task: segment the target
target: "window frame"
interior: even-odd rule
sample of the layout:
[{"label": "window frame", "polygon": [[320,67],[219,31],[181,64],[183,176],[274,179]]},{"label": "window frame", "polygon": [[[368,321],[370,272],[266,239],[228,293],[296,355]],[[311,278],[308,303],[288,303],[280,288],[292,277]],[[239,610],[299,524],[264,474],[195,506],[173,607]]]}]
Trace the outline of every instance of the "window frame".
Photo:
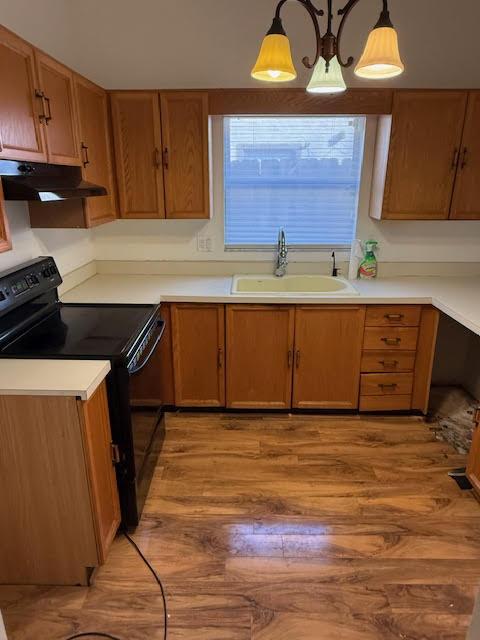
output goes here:
[{"label": "window frame", "polygon": [[[226,244],[226,201],[225,178],[225,119],[242,117],[249,118],[310,118],[314,117],[325,118],[363,117],[365,119],[362,146],[362,160],[361,160],[356,212],[352,242],[355,238],[361,214],[362,204],[365,199],[365,189],[368,190],[368,200],[369,202],[372,185],[372,168],[367,161],[369,160],[369,148],[376,135],[377,117],[364,114],[238,114],[231,115],[226,114],[213,118],[216,131],[216,152],[220,160],[220,176],[215,175],[216,197],[221,196],[221,202],[223,249],[225,253],[246,252],[269,253],[276,250],[277,243],[267,244],[253,244],[231,245]],[[329,253],[333,250],[340,252],[350,251],[352,244],[289,244],[287,236],[287,243],[290,253]]]}]

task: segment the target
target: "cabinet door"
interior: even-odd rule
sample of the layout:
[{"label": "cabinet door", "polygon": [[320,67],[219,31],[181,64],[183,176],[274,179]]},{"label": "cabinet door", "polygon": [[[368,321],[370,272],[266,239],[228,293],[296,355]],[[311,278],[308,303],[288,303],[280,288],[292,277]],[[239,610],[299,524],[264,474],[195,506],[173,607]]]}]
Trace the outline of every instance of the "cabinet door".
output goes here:
[{"label": "cabinet door", "polygon": [[74,89],[73,72],[69,69],[43,53],[36,51],[37,66],[41,90],[44,95],[43,99],[45,114],[45,131],[48,161],[54,164],[81,165],[80,148],[78,137],[78,127]]},{"label": "cabinet door", "polygon": [[480,219],[480,182],[479,178],[480,172],[480,91],[474,91],[469,94],[466,117],[453,198],[450,219]]},{"label": "cabinet door", "polygon": [[462,133],[467,93],[460,91],[396,91],[394,97],[392,126],[385,187],[382,217],[393,219],[447,219],[449,214]]},{"label": "cabinet door", "polygon": [[170,311],[169,305],[162,303],[160,311],[160,317],[165,323],[165,328],[159,346],[143,370],[131,378],[131,399],[133,404],[143,406],[174,405],[173,362]]},{"label": "cabinet door", "polygon": [[227,337],[226,384],[227,406],[233,408],[290,408],[291,402],[293,354],[294,324],[295,312],[294,307],[288,307],[272,305],[265,306],[235,305],[228,305],[226,316]]},{"label": "cabinet door", "polygon": [[175,396],[175,405],[180,406],[224,406],[225,402],[224,342],[225,344],[224,305],[190,304],[172,304],[171,309],[172,319]]},{"label": "cabinet door", "polygon": [[83,426],[87,472],[92,502],[94,524],[100,564],[104,562],[110,545],[117,531],[120,521],[120,510],[116,476],[112,460],[112,441],[105,381],[103,382],[91,398],[85,402],[79,402],[80,419]]},{"label": "cabinet door", "polygon": [[466,470],[468,479],[469,479],[477,494],[480,494],[480,409],[477,409],[475,417],[475,429],[473,435],[472,442],[468,457]]},{"label": "cabinet door", "polygon": [[122,218],[165,218],[163,183],[160,119],[158,96],[157,92],[120,92],[111,94],[112,115],[120,213]]},{"label": "cabinet door", "polygon": [[356,409],[358,405],[361,354],[365,316],[365,306],[353,306],[297,307],[295,319],[295,358],[293,400],[293,406],[297,408],[319,408]]},{"label": "cabinet door", "polygon": [[90,227],[114,220],[116,216],[111,151],[111,143],[109,129],[107,95],[104,90],[80,76],[75,76],[75,84],[79,121],[80,144],[82,155],[82,175],[85,180],[106,187],[108,196],[88,198],[84,201],[86,220],[86,225]]},{"label": "cabinet door", "polygon": [[47,159],[44,138],[43,126],[40,120],[42,113],[42,100],[36,96],[38,87],[33,48],[29,44],[0,26],[0,76],[2,80],[2,88],[0,94],[0,158],[5,158],[23,161],[46,162]]},{"label": "cabinet door", "polygon": [[11,241],[8,221],[6,216],[5,205],[5,201],[4,201],[2,185],[0,179],[0,253],[10,250],[12,247]]},{"label": "cabinet door", "polygon": [[173,92],[161,93],[162,128],[164,145],[163,155],[166,205],[166,218],[209,218],[209,171],[208,148],[208,94],[200,92]]}]

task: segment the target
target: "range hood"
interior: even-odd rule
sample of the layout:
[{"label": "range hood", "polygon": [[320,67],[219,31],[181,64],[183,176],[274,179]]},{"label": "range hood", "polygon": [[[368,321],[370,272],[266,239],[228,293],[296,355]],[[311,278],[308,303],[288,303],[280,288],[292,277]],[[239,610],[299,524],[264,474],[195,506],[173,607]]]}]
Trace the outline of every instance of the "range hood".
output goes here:
[{"label": "range hood", "polygon": [[14,200],[48,202],[107,195],[107,190],[103,187],[83,180],[80,166],[76,167],[2,160],[0,164],[0,176],[3,188],[5,200]]}]

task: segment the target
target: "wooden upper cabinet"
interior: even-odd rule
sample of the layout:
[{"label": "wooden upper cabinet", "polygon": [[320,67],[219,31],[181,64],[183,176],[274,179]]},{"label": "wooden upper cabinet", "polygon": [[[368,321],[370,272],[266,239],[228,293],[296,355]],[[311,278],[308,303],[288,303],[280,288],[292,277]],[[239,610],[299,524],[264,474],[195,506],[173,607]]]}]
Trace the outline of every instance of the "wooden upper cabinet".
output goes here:
[{"label": "wooden upper cabinet", "polygon": [[77,120],[73,72],[69,69],[52,58],[38,51],[35,52],[38,73],[43,106],[42,119],[45,124],[45,135],[49,162],[56,164],[81,165],[80,148],[78,137]]},{"label": "wooden upper cabinet", "polygon": [[114,538],[120,523],[120,507],[115,470],[112,460],[112,452],[111,448],[112,438],[106,389],[106,383],[102,384],[87,402],[78,401],[80,419],[82,426],[85,445],[86,468],[90,489],[98,557],[100,565],[105,562],[108,550]]},{"label": "wooden upper cabinet", "polygon": [[262,408],[283,409],[291,407],[293,352],[295,309],[289,306],[265,305],[240,305],[227,305],[226,321],[227,333],[227,375],[226,380],[227,406],[233,408]]},{"label": "wooden upper cabinet", "polygon": [[0,26],[0,76],[2,80],[2,87],[0,95],[0,158],[43,162],[47,160],[43,129],[40,119],[42,106],[40,98],[36,97],[38,86],[33,47],[4,28]]},{"label": "wooden upper cabinet", "polygon": [[391,134],[383,204],[382,218],[391,219],[448,219],[461,140],[467,96],[465,91],[399,91],[394,94]]},{"label": "wooden upper cabinet", "polygon": [[460,153],[450,218],[455,219],[480,219],[480,116],[480,91],[473,91],[469,93],[465,123]]},{"label": "wooden upper cabinet", "polygon": [[80,145],[82,156],[82,173],[85,180],[107,188],[108,195],[84,199],[85,210],[86,226],[93,226],[114,220],[116,216],[116,209],[112,163],[112,151],[109,128],[107,93],[104,90],[82,77],[75,75],[75,85],[79,122]]},{"label": "wooden upper cabinet", "polygon": [[158,92],[113,92],[111,96],[111,101],[120,212],[122,218],[165,218],[161,149],[162,149]]},{"label": "wooden upper cabinet", "polygon": [[360,367],[365,315],[365,306],[344,305],[346,306],[301,306],[296,308],[295,329],[295,355],[293,397],[293,407],[300,408],[354,409],[358,407]]},{"label": "wooden upper cabinet", "polygon": [[209,218],[209,159],[208,94],[201,92],[172,92],[161,93],[162,132],[164,145],[163,154],[166,207],[166,218]]},{"label": "wooden upper cabinet", "polygon": [[0,253],[10,250],[12,247],[10,234],[8,220],[6,214],[5,208],[5,204],[2,185],[0,179]]},{"label": "wooden upper cabinet", "polygon": [[175,396],[175,405],[180,406],[225,406],[225,325],[223,305],[193,304],[171,304]]}]

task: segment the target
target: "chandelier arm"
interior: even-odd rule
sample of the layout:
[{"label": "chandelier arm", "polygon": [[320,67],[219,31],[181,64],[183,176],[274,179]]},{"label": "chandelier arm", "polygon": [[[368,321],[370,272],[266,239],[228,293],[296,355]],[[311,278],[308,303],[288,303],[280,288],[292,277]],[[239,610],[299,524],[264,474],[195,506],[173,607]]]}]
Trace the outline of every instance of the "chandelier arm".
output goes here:
[{"label": "chandelier arm", "polygon": [[342,17],[338,29],[336,39],[337,54],[337,58],[339,63],[342,67],[350,67],[355,59],[351,56],[344,62],[341,56],[340,51],[341,38],[346,19],[353,8],[360,0],[349,0],[343,8],[338,10],[338,15]]},{"label": "chandelier arm", "polygon": [[[310,0],[297,0],[305,9],[310,16],[315,30],[316,46],[316,51],[314,60],[310,63],[310,58],[306,55],[302,60],[303,65],[309,69],[313,68],[321,56],[323,43],[319,25],[318,16],[323,16],[325,12],[321,9],[317,9]],[[280,12],[283,6],[288,0],[280,0],[277,6],[275,14],[275,18],[280,18]]]}]

